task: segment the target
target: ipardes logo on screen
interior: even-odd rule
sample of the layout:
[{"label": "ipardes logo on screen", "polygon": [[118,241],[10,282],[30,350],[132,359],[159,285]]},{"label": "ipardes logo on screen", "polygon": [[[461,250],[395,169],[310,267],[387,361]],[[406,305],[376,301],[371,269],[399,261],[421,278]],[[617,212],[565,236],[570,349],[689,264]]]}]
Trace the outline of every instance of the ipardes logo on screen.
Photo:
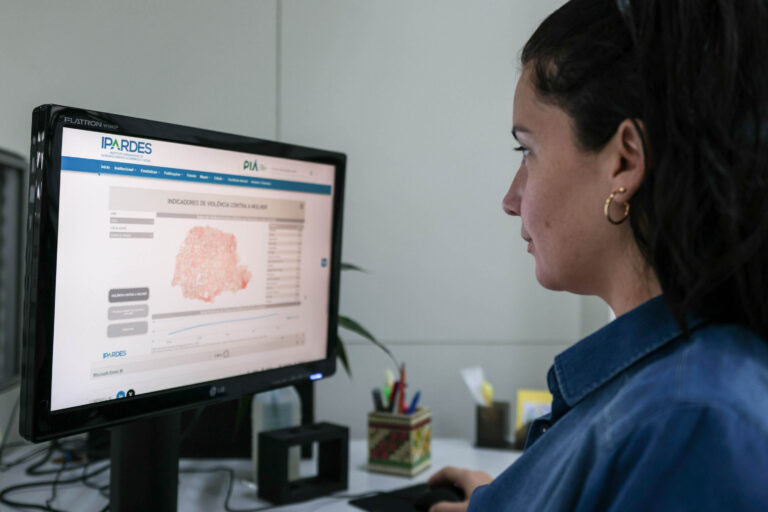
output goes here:
[{"label": "ipardes logo on screen", "polygon": [[101,148],[116,151],[129,153],[148,154],[146,155],[152,154],[152,143],[126,139],[114,138],[106,136],[101,136]]},{"label": "ipardes logo on screen", "polygon": [[115,358],[124,357],[128,354],[126,350],[118,350],[120,351],[104,352],[103,355],[103,359],[108,359]]}]

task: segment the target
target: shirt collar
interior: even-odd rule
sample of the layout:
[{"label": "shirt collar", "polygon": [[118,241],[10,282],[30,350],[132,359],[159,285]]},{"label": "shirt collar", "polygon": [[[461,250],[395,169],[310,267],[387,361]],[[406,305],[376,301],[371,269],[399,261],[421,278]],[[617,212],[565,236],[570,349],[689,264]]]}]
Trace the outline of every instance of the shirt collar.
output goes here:
[{"label": "shirt collar", "polygon": [[[591,393],[644,357],[679,337],[682,333],[682,329],[670,312],[662,295],[650,300],[618,318],[601,329],[557,355],[548,375],[548,384],[553,396],[553,416],[559,416],[582,400]],[[703,323],[702,319],[694,315],[688,315],[687,322],[689,330],[693,330]]]}]

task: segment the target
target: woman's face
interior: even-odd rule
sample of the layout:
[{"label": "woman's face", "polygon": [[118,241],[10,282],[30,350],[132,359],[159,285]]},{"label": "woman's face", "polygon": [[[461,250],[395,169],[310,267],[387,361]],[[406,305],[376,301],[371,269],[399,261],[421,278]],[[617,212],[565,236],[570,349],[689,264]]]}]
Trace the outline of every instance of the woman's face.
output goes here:
[{"label": "woman's face", "polygon": [[522,217],[522,237],[529,242],[528,250],[535,258],[537,281],[546,288],[584,294],[595,294],[604,284],[599,279],[605,275],[610,242],[610,226],[603,214],[603,203],[610,193],[611,183],[606,179],[609,162],[602,152],[586,152],[577,147],[569,115],[559,107],[543,103],[537,96],[526,69],[517,86],[514,102],[514,134],[519,143],[523,156],[521,165],[503,201],[503,207],[506,214]]}]

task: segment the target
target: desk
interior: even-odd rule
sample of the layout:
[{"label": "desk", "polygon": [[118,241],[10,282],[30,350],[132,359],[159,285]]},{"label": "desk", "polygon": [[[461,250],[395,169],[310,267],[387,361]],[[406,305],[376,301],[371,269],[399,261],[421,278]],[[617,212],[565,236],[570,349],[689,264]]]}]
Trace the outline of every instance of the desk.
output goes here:
[{"label": "desk", "polygon": [[[469,441],[458,439],[434,439],[432,443],[432,467],[412,479],[368,472],[365,468],[367,461],[367,442],[363,440],[351,440],[350,448],[349,489],[338,494],[361,494],[376,490],[390,490],[426,481],[436,471],[446,465],[483,470],[496,477],[519,456],[520,452],[474,448]],[[257,499],[250,461],[241,459],[182,459],[178,500],[178,512],[204,511],[209,512],[224,510],[224,503],[229,477],[225,472],[209,473],[182,473],[187,468],[201,469],[225,466],[235,470],[236,479],[230,504],[233,509],[252,508],[268,504]],[[108,501],[95,490],[80,485],[59,486],[54,507],[80,512],[99,512]],[[347,499],[332,498],[326,497],[303,503],[281,506],[273,510],[280,512],[308,512],[360,511],[347,504]],[[33,480],[24,474],[27,463],[0,474],[0,488]],[[42,503],[50,496],[50,487],[28,491],[21,491],[11,495],[12,500]],[[314,472],[316,462],[302,461],[301,476],[308,476]],[[94,482],[108,483],[108,471],[94,478]],[[16,455],[10,452],[3,459],[12,460]],[[80,471],[71,471],[73,477],[79,475]],[[103,463],[94,464],[93,469],[100,467]],[[53,479],[48,477],[37,477],[42,480]]]}]

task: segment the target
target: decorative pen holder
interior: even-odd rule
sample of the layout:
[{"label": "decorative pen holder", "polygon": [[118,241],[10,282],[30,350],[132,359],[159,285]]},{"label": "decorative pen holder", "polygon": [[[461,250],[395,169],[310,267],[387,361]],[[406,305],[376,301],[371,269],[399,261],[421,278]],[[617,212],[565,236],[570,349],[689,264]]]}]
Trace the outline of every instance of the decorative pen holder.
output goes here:
[{"label": "decorative pen holder", "polygon": [[420,407],[412,414],[399,414],[375,411],[368,414],[368,444],[369,452],[368,469],[372,471],[405,476],[414,476],[431,466],[431,457],[432,417],[430,408]]}]

